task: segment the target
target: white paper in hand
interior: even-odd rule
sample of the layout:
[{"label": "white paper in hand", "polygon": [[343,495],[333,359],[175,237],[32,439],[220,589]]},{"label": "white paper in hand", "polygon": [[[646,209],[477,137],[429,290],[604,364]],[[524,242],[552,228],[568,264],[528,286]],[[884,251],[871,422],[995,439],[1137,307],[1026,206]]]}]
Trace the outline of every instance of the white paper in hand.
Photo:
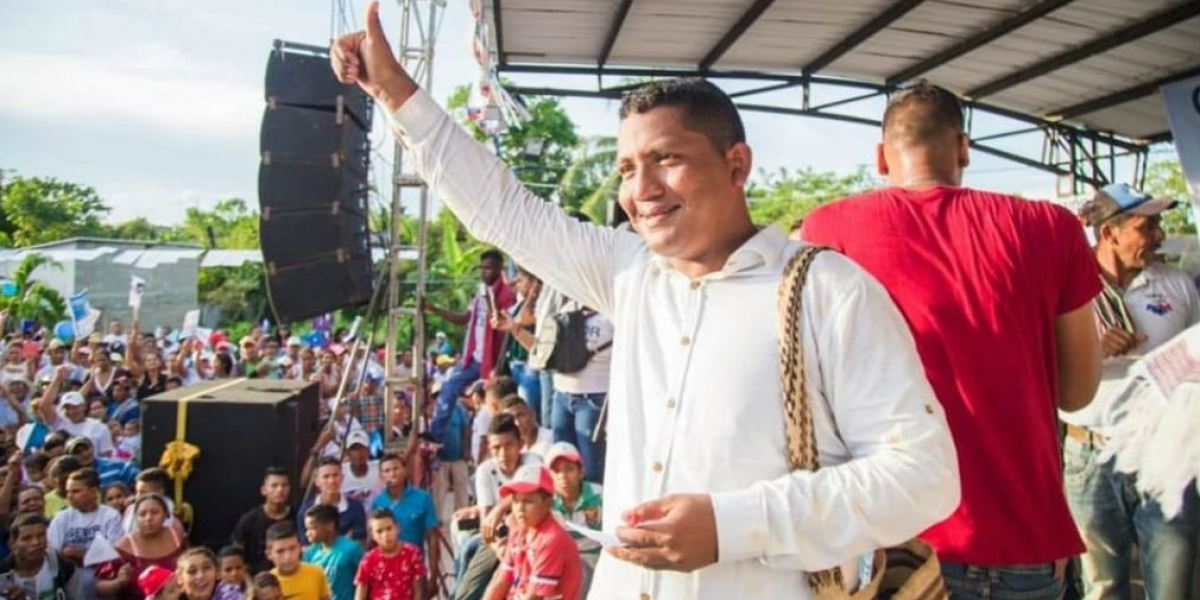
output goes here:
[{"label": "white paper in hand", "polygon": [[618,539],[615,535],[581,526],[564,520],[563,523],[568,530],[579,534],[598,543],[603,547],[607,548],[612,547],[624,547],[626,544]]},{"label": "white paper in hand", "polygon": [[103,535],[98,533],[93,540],[86,553],[83,559],[83,566],[90,567],[119,559],[120,556],[113,546]]}]

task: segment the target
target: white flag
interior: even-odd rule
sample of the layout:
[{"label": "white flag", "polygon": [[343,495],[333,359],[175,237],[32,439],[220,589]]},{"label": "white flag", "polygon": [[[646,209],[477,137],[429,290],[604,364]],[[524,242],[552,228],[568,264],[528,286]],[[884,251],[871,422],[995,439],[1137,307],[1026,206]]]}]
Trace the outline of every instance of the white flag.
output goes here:
[{"label": "white flag", "polygon": [[77,337],[83,337],[88,336],[96,331],[102,312],[88,304],[87,311],[84,317],[76,321],[76,333]]},{"label": "white flag", "polygon": [[146,284],[145,280],[136,276],[131,276],[131,280],[128,303],[129,307],[135,311],[140,310],[145,289]]}]

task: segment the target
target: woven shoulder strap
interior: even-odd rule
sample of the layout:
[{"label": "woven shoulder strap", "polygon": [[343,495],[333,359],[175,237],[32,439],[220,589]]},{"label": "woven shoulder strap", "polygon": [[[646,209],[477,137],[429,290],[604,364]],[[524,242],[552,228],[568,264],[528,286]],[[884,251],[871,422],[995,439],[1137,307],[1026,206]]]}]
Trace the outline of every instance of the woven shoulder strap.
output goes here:
[{"label": "woven shoulder strap", "polygon": [[[805,246],[790,259],[783,272],[778,293],[778,328],[780,339],[780,367],[782,380],[788,463],[791,470],[815,471],[820,468],[812,413],[806,391],[802,323],[802,294],[809,269],[816,256],[829,248],[814,246]],[[846,597],[841,569],[835,568],[809,574],[809,582],[815,598]]]}]

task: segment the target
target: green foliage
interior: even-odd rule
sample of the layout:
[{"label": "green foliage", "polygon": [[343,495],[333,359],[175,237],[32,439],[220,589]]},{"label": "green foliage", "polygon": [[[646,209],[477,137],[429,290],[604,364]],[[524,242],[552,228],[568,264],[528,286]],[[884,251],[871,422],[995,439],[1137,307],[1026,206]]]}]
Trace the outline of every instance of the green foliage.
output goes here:
[{"label": "green foliage", "polygon": [[819,205],[875,188],[880,184],[862,167],[849,175],[841,175],[832,171],[818,172],[809,167],[793,171],[785,168],[773,173],[760,172],[760,181],[753,182],[746,191],[753,222],[760,224],[778,224],[788,229]]},{"label": "green foliage", "polygon": [[596,222],[606,222],[608,217],[607,212],[608,205],[616,199],[620,179],[614,168],[616,153],[616,137],[602,136],[586,139],[575,149],[574,160],[565,172],[559,184],[559,198],[563,207],[568,210],[578,210],[586,214]]},{"label": "green foliage", "polygon": [[[463,117],[463,123],[478,141],[494,144],[500,157],[513,169],[517,176],[531,191],[545,199],[551,199],[560,181],[572,162],[572,154],[579,142],[575,125],[556,98],[528,97],[528,109],[532,117],[528,121],[513,125],[493,138],[472,121]],[[455,89],[446,105],[451,111],[466,108],[471,88],[465,84]],[[534,156],[529,151],[530,144],[541,144],[540,152]]]},{"label": "green foliage", "polygon": [[72,237],[105,235],[101,218],[110,211],[92,187],[63,181],[53,178],[29,177],[0,172],[0,245],[21,247],[40,244]]},{"label": "green foliage", "polygon": [[6,310],[17,319],[30,319],[35,320],[49,327],[68,317],[68,308],[65,299],[55,290],[32,278],[33,271],[43,267],[61,270],[61,265],[44,255],[36,253],[27,254],[11,276],[11,280],[15,283],[17,290],[14,296],[7,298],[0,298],[0,310]]},{"label": "green foliage", "polygon": [[1162,222],[1164,231],[1169,235],[1195,234],[1197,229],[1193,214],[1187,182],[1183,174],[1181,166],[1177,158],[1151,163],[1148,167],[1143,191],[1155,197],[1175,198],[1181,202],[1179,206],[1163,214]]}]

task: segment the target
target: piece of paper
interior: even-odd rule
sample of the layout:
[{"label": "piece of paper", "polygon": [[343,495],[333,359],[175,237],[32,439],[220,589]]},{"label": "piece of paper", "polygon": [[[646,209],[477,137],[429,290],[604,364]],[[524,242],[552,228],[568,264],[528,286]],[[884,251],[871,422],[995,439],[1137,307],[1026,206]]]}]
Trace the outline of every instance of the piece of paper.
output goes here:
[{"label": "piece of paper", "polygon": [[146,284],[145,280],[135,276],[131,276],[131,280],[129,294],[128,303],[129,307],[135,311],[139,310],[141,306]]},{"label": "piece of paper", "polygon": [[1186,330],[1147,354],[1135,363],[1133,370],[1134,374],[1144,376],[1154,384],[1164,399],[1170,399],[1178,387],[1185,382],[1200,383],[1200,324]]},{"label": "piece of paper", "polygon": [[201,312],[199,308],[185,313],[183,323],[179,335],[179,339],[188,339],[196,335],[200,320]]},{"label": "piece of paper", "polygon": [[601,531],[595,530],[563,520],[563,523],[568,530],[579,534],[598,543],[603,547],[621,547],[627,545],[618,539],[615,535]]},{"label": "piece of paper", "polygon": [[83,563],[85,567],[90,567],[119,559],[120,556],[111,543],[101,534],[97,533],[84,556]]}]

